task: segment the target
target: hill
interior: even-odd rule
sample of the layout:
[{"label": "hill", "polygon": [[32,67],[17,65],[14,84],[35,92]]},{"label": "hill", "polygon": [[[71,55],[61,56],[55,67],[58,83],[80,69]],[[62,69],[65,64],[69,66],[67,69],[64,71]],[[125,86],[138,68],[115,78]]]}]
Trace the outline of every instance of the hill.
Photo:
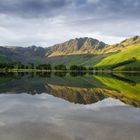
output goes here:
[{"label": "hill", "polygon": [[103,49],[103,53],[116,52],[120,52],[126,50],[127,50],[127,48],[131,46],[136,44],[140,44],[140,36],[134,36],[134,37],[126,39],[119,43],[111,45],[109,45],[105,48]]},{"label": "hill", "polygon": [[[119,48],[120,50],[116,53],[109,56],[100,61],[99,63],[94,66],[104,68],[108,68],[114,67],[117,71],[118,70],[127,70],[131,69],[131,67],[135,69],[139,69],[140,67],[140,37],[136,36],[136,37],[125,40],[118,45],[121,47],[116,46],[111,48],[111,50],[112,52],[114,47],[114,51],[115,50]],[[125,63],[125,62],[129,62],[129,61],[131,62],[130,60],[134,59],[135,57],[135,61],[131,61],[133,62],[131,63]],[[119,66],[119,64],[122,64],[122,65]],[[113,66],[116,66],[115,65],[119,67],[115,67]],[[124,65],[123,65],[123,61],[124,63]]]},{"label": "hill", "polygon": [[9,47],[11,46],[5,47],[1,46],[0,49],[0,62],[3,62],[3,59],[4,61],[5,59],[4,63],[6,61],[8,60],[13,61],[18,61],[24,63],[29,63],[33,62],[34,63],[38,63],[45,62],[46,59],[45,54],[47,49],[40,47],[33,46],[27,47],[15,47],[17,46]]}]

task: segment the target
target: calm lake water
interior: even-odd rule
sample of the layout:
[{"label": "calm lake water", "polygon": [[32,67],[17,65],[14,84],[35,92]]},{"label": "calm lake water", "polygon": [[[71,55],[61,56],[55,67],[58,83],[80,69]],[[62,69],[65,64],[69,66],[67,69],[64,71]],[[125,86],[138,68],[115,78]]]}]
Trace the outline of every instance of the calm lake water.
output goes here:
[{"label": "calm lake water", "polygon": [[4,74],[0,73],[0,140],[140,140],[140,74],[92,74],[60,73],[12,73]]}]

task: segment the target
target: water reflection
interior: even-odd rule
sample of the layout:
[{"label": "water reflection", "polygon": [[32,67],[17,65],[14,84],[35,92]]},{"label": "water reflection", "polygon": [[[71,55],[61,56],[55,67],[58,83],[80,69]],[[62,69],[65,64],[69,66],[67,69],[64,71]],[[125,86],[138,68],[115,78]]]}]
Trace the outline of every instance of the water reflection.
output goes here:
[{"label": "water reflection", "polygon": [[0,73],[0,140],[71,140],[134,140],[139,140],[140,136],[139,129],[140,131],[140,109],[134,107],[140,107],[140,79],[138,75],[118,74],[106,74],[72,73],[43,73]]},{"label": "water reflection", "polygon": [[9,94],[15,93],[19,94],[20,93],[26,93],[34,95],[37,94],[46,93],[66,100],[70,102],[82,104],[90,104],[95,103],[104,99],[107,98],[111,97],[119,100],[125,103],[136,107],[140,107],[140,80],[139,76],[132,74],[128,75],[128,74],[101,74],[73,73],[64,73],[60,72],[52,73],[45,73],[39,72],[37,73],[0,73],[0,93],[11,93]]}]

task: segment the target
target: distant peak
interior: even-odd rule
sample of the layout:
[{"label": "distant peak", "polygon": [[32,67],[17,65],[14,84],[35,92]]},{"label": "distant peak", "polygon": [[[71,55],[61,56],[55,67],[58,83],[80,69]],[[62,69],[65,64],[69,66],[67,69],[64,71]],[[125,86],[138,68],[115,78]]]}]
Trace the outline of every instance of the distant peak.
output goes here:
[{"label": "distant peak", "polygon": [[79,38],[75,38],[71,40],[98,40],[90,37],[81,37]]},{"label": "distant peak", "polygon": [[35,45],[30,45],[32,46],[28,46],[28,48],[33,48],[34,49],[39,47]]},{"label": "distant peak", "polygon": [[48,51],[47,56],[55,56],[68,55],[83,54],[95,53],[99,50],[103,49],[108,44],[106,44],[103,42],[96,39],[91,38],[87,37],[80,37],[82,38],[77,38],[71,39],[63,43],[57,44],[51,47],[49,47],[50,50]]}]

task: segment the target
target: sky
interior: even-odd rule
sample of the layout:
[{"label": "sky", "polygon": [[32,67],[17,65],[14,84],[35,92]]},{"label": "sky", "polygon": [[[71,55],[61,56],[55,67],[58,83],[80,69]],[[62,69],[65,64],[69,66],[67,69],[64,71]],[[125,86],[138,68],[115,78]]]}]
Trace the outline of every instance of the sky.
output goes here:
[{"label": "sky", "polygon": [[34,45],[46,47],[59,43],[61,43],[65,41],[73,38],[86,37],[90,37],[98,39],[106,43],[111,44],[117,43],[126,38],[135,36],[136,35],[140,35],[140,0],[0,0],[0,45],[19,46],[27,47],[28,46]]}]

